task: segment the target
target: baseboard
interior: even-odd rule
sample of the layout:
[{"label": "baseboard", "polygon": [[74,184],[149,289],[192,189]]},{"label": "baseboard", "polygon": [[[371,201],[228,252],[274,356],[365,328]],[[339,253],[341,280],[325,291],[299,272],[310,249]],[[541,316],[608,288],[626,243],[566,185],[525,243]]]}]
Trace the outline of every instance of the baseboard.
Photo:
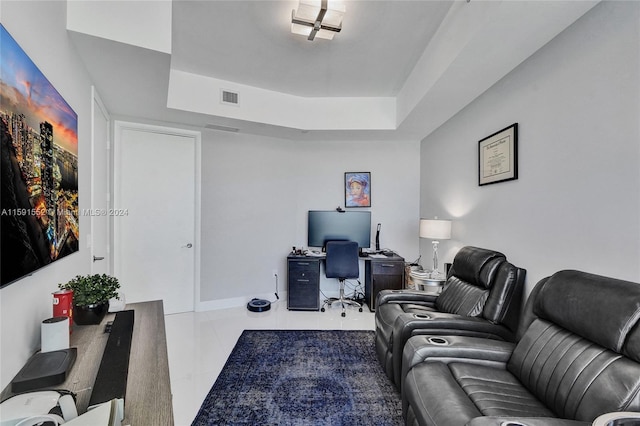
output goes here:
[{"label": "baseboard", "polygon": [[[200,312],[214,310],[225,309],[243,306],[246,306],[249,301],[254,298],[263,299],[273,302],[277,300],[274,293],[263,293],[244,297],[241,297],[203,301],[199,302],[196,307],[196,312]],[[277,303],[284,303],[286,306],[287,292],[278,292],[279,300]]]},{"label": "baseboard", "polygon": [[[232,298],[204,301],[198,302],[195,311],[200,312],[232,308],[246,306],[249,301],[254,298],[263,299],[273,302],[277,300],[274,293],[263,293],[249,296]],[[334,297],[335,298],[339,297],[339,290],[323,290],[324,295],[328,298]],[[287,292],[278,292],[279,299],[278,303],[284,303],[286,306],[287,300]],[[320,303],[322,304],[325,299],[321,294]],[[367,303],[363,300],[356,300],[361,303]]]}]

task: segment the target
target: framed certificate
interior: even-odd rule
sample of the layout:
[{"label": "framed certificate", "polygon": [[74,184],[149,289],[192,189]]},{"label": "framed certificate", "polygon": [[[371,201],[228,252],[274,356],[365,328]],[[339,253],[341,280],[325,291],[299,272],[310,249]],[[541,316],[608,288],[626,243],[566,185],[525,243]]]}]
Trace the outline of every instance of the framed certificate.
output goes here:
[{"label": "framed certificate", "polygon": [[507,127],[479,141],[479,186],[510,180],[514,180],[518,178],[518,158],[517,154],[518,122]]}]

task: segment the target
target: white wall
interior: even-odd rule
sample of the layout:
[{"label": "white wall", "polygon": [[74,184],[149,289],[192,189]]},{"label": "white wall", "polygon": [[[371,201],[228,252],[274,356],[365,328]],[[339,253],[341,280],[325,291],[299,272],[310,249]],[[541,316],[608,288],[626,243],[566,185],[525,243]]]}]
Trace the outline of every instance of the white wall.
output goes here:
[{"label": "white wall", "polygon": [[[78,116],[79,170],[79,210],[90,208],[90,159],[91,83],[83,65],[69,41],[65,28],[66,16],[65,2],[37,1],[2,1],[0,7],[0,20],[7,30],[74,110]],[[85,243],[91,231],[90,217],[80,216],[80,251],[57,261],[37,271],[33,275],[18,281],[0,290],[0,355],[0,387],[4,388],[28,359],[40,346],[40,322],[52,315],[52,292],[57,290],[57,283],[66,281],[76,275],[90,273],[90,251]]]},{"label": "white wall", "polygon": [[[421,155],[421,216],[426,217],[436,216],[453,218],[453,240],[441,243],[441,260],[451,261],[457,249],[465,244],[502,250],[513,263],[528,270],[528,292],[538,280],[559,270],[571,268],[640,282],[640,93],[640,25],[640,2],[603,2],[592,10],[422,142]],[[519,122],[519,180],[480,187],[477,183],[478,165],[477,141],[515,122]],[[430,241],[421,241],[421,249],[426,259],[431,257]]]},{"label": "white wall", "polygon": [[396,250],[410,261],[418,256],[417,225],[419,202],[419,142],[396,141],[380,142],[329,142],[309,143],[221,132],[204,132],[202,147],[202,239],[201,298],[206,309],[242,303],[252,297],[272,297],[275,286],[274,270],[279,274],[279,291],[286,291],[286,256],[293,246],[306,246],[306,212],[311,209],[333,209],[344,204],[343,180],[345,171],[370,171],[372,175],[372,224],[382,223],[381,245]]}]

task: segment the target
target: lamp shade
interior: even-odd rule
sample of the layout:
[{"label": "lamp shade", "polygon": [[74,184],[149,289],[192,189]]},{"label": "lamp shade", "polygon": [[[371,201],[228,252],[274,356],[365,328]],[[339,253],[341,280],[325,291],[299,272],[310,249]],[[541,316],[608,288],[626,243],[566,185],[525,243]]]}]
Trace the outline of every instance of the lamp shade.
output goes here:
[{"label": "lamp shade", "polygon": [[451,238],[451,220],[425,219],[420,219],[420,225],[419,236],[422,238],[427,238],[437,240],[445,240]]}]

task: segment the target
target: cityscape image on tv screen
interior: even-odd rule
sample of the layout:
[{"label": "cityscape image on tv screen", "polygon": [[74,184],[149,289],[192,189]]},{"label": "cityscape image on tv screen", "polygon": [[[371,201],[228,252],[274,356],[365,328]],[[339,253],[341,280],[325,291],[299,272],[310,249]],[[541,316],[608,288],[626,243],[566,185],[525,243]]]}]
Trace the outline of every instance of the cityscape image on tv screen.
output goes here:
[{"label": "cityscape image on tv screen", "polygon": [[0,25],[0,137],[1,165],[0,228],[1,250],[0,286],[5,286],[79,249],[78,195],[78,150],[77,115],[2,25]]}]

